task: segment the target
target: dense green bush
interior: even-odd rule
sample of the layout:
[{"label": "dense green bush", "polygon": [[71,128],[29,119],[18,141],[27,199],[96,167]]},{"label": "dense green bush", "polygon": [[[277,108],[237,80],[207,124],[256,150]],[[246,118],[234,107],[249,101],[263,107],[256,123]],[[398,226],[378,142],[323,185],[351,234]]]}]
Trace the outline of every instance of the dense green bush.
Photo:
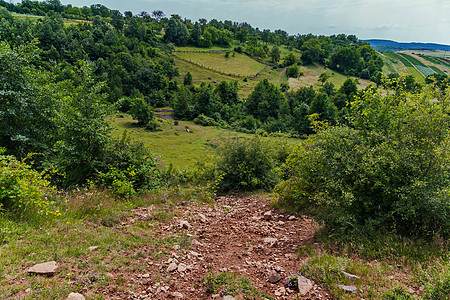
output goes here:
[{"label": "dense green bush", "polygon": [[227,191],[236,190],[270,189],[277,183],[277,177],[274,171],[274,164],[270,155],[271,151],[267,144],[263,142],[260,138],[257,137],[251,140],[239,139],[226,141],[219,149],[219,157],[217,163],[217,168],[219,175],[219,190],[223,192]]},{"label": "dense green bush", "polygon": [[448,112],[449,90],[442,94],[430,88],[420,93],[412,93],[399,90],[395,93],[381,94],[374,88],[370,88],[351,103],[348,121],[351,127],[332,127],[321,131],[296,148],[286,162],[284,173],[284,181],[277,186],[276,190],[281,196],[279,204],[291,206],[300,211],[313,212],[317,220],[323,222],[329,230],[339,234],[358,232],[366,234],[390,231],[406,236],[430,236],[439,235],[447,237],[450,235],[450,208],[449,191],[450,175],[448,171],[450,138],[448,130],[450,123]]},{"label": "dense green bush", "polygon": [[[51,198],[55,190],[50,187],[49,181],[43,179],[41,174],[32,169],[26,163],[18,161],[14,156],[10,156],[0,155],[0,210],[5,210],[20,218],[26,218],[29,220],[38,219],[39,215],[44,216],[48,215],[57,216],[59,212],[51,208]],[[3,152],[0,148],[0,154]]]},{"label": "dense green bush", "polygon": [[125,131],[124,134],[120,140],[112,140],[104,151],[106,152],[104,159],[98,167],[98,175],[96,182],[102,185],[110,187],[117,196],[122,197],[131,197],[141,190],[151,190],[160,187],[162,183],[160,171],[158,169],[152,154],[141,142],[132,142]]}]

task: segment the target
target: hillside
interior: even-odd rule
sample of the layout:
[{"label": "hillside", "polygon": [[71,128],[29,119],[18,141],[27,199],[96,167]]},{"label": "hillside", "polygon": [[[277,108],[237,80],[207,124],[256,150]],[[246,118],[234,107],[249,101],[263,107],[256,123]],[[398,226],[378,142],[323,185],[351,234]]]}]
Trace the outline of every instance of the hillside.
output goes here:
[{"label": "hillside", "polygon": [[390,40],[376,39],[363,40],[369,43],[375,50],[380,51],[384,51],[395,52],[405,50],[422,50],[445,51],[450,51],[450,45],[439,44],[433,43],[416,43],[418,42],[401,43],[394,41]]},{"label": "hillside", "polygon": [[200,19],[196,21],[174,14],[168,17],[162,11],[122,12],[97,4],[81,7],[61,4],[60,0],[14,2],[0,0],[0,299],[99,300],[112,299],[289,300],[361,299],[380,300],[449,300],[450,290],[450,133],[450,62],[437,51],[376,52],[369,44],[352,35],[289,34],[282,30],[262,30],[241,22]]},{"label": "hillside", "polygon": [[450,74],[450,64],[445,59],[434,56],[431,56],[427,54],[420,54],[416,51],[404,51],[400,52],[380,52],[385,62],[385,73],[404,74],[409,74],[422,83],[427,76],[436,74],[441,75],[446,75]]}]

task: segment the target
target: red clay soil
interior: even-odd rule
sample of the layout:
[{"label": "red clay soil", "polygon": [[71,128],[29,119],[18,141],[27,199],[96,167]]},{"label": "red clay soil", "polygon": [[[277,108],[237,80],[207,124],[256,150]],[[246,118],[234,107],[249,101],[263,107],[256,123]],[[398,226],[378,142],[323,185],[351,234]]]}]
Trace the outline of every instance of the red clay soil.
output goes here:
[{"label": "red clay soil", "polygon": [[[238,198],[234,197],[219,197],[213,206],[190,204],[181,207],[177,217],[170,222],[161,226],[158,230],[161,235],[185,234],[191,245],[175,246],[169,250],[172,254],[163,261],[148,256],[142,263],[147,265],[146,274],[110,274],[111,279],[120,276],[128,278],[132,283],[133,291],[117,291],[114,286],[105,287],[103,293],[104,299],[222,299],[221,295],[208,294],[203,283],[205,276],[211,273],[216,275],[222,272],[231,272],[236,273],[250,280],[254,286],[275,299],[334,299],[326,289],[315,283],[310,292],[301,298],[297,292],[284,288],[284,279],[290,274],[298,271],[304,261],[298,259],[295,252],[298,247],[307,243],[314,243],[314,233],[317,227],[310,219],[279,211],[270,208],[270,199],[251,196]],[[152,214],[151,208],[139,208],[134,211],[138,219]],[[268,281],[269,276],[274,270],[280,275],[281,280],[274,284]],[[178,268],[171,272],[166,269],[171,263]],[[234,295],[235,299],[245,299],[243,294]],[[165,278],[164,283],[158,283],[158,278]]]}]

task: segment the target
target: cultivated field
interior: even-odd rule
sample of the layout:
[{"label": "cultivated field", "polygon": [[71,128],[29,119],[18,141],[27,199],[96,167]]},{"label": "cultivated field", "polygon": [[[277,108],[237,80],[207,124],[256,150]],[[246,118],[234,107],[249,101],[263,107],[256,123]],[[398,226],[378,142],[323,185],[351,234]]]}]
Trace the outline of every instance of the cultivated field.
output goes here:
[{"label": "cultivated field", "polygon": [[266,66],[252,59],[246,55],[237,53],[232,54],[231,53],[227,59],[224,52],[212,53],[214,52],[206,52],[202,53],[194,52],[176,52],[174,55],[178,57],[179,59],[187,61],[209,70],[215,71],[224,75],[244,77],[254,76]]}]

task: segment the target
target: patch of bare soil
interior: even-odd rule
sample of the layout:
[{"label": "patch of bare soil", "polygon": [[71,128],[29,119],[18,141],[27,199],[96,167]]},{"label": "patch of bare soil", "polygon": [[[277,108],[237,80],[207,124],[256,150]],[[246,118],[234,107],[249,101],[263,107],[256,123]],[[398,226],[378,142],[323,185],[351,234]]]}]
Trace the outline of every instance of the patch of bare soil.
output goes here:
[{"label": "patch of bare soil", "polygon": [[[111,277],[123,276],[133,282],[134,291],[118,291],[110,286],[104,289],[104,299],[222,299],[223,296],[207,294],[204,279],[209,273],[233,272],[250,280],[255,287],[276,299],[334,299],[327,290],[313,282],[313,287],[305,296],[299,296],[298,292],[286,289],[284,279],[292,273],[297,272],[304,261],[299,260],[295,252],[298,247],[307,243],[314,243],[314,233],[318,226],[310,219],[270,208],[270,199],[251,196],[252,197],[219,197],[213,206],[193,204],[187,204],[179,208],[179,213],[169,223],[163,224],[158,229],[161,235],[185,234],[190,245],[176,245],[168,250],[171,256],[165,256],[164,260],[148,257],[141,264],[147,264],[147,274],[110,274]],[[132,223],[153,213],[149,208],[135,209],[136,218],[127,221]],[[281,279],[275,283],[269,283],[269,274],[277,272]],[[244,299],[242,295],[237,295],[234,299]]]}]

